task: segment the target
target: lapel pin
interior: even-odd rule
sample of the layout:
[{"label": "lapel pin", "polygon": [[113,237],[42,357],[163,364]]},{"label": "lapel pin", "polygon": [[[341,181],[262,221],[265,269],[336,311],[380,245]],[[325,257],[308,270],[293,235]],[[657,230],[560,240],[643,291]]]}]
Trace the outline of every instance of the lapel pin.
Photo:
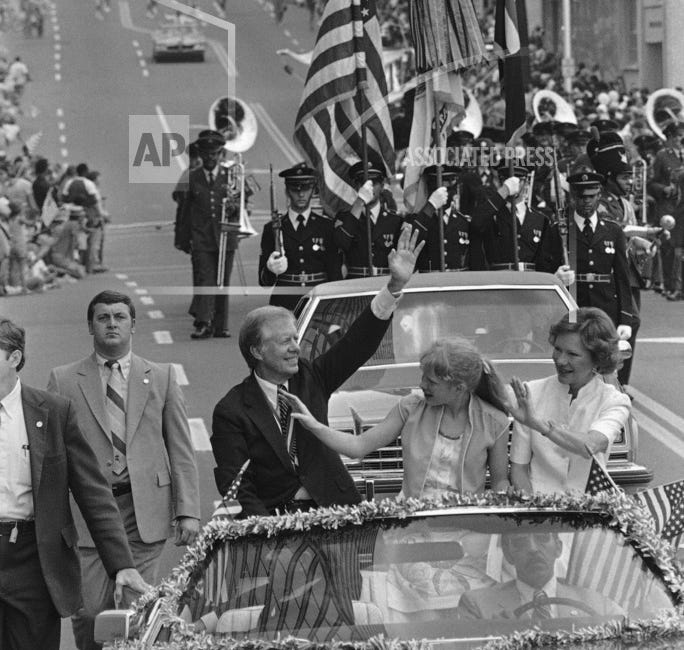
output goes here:
[{"label": "lapel pin", "polygon": [[149,384],[150,382],[151,381],[147,378],[144,378],[143,381],[144,384]]},{"label": "lapel pin", "polygon": [[43,422],[39,420],[39,421],[36,422],[36,427],[38,428],[42,428],[43,424]]}]

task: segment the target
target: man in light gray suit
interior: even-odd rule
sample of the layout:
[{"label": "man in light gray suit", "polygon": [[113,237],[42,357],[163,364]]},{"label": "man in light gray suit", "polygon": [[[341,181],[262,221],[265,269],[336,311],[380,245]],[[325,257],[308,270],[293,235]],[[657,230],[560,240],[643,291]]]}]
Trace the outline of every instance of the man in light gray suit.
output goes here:
[{"label": "man in light gray suit", "polygon": [[[105,290],[93,298],[88,307],[87,322],[94,344],[94,353],[82,360],[56,368],[51,373],[47,389],[69,398],[75,407],[79,425],[98,458],[101,470],[110,483],[124,524],[137,569],[147,582],[156,582],[160,556],[166,540],[175,526],[175,545],[192,544],[199,530],[200,508],[198,473],[183,398],[171,365],[152,363],[132,353],[131,340],[135,327],[135,309],[128,295]],[[93,619],[98,612],[113,607],[113,585],[100,559],[80,513],[75,512],[81,560],[84,606],[72,620],[78,650],[92,650],[99,647],[93,640]]]}]

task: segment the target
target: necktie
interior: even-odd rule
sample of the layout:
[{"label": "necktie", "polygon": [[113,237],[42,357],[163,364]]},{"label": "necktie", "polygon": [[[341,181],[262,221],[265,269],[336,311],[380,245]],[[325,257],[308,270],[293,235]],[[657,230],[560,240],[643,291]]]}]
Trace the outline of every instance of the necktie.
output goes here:
[{"label": "necktie", "polygon": [[590,239],[593,235],[593,231],[591,225],[590,218],[585,218],[584,223],[582,230],[583,235],[588,239]]},{"label": "necktie", "polygon": [[294,431],[288,447],[288,440],[287,442],[290,422],[291,407],[290,404],[283,394],[284,386],[279,385],[277,391],[278,418],[282,434],[284,438],[286,447],[288,448],[288,454],[293,464],[296,464],[296,443],[294,433]]},{"label": "necktie", "polygon": [[543,590],[535,592],[533,599],[534,606],[532,612],[532,617],[535,619],[547,619],[551,618],[551,613],[548,596]]},{"label": "necktie", "polygon": [[112,470],[114,474],[119,475],[126,469],[126,412],[124,384],[119,362],[107,360],[105,365],[110,371],[106,389],[106,410],[108,418],[113,449],[113,461]]},{"label": "necktie", "polygon": [[213,170],[209,171],[208,172],[208,184],[210,188],[213,187],[214,183],[214,174]]},{"label": "necktie", "polygon": [[296,219],[298,223],[296,230],[296,232],[298,235],[302,233],[304,229],[304,216],[301,214],[299,214]]}]

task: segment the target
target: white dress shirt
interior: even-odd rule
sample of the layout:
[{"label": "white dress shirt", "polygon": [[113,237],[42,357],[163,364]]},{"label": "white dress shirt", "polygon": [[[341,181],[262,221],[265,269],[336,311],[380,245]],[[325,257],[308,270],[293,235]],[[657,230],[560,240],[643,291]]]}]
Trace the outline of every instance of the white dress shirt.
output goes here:
[{"label": "white dress shirt", "polygon": [[16,385],[8,395],[0,401],[0,520],[22,520],[34,518],[29,444],[21,397],[21,382],[17,380]]},{"label": "white dress shirt", "polygon": [[[581,232],[585,223],[585,218],[580,216],[575,211],[574,216],[574,220]],[[589,219],[591,227],[593,232],[595,233],[598,222],[597,212],[594,212]]]},{"label": "white dress shirt", "polygon": [[[116,360],[119,364],[121,373],[123,377],[123,384],[125,388],[124,395],[122,395],[125,403],[127,401],[128,387],[128,379],[130,371],[132,353],[131,349],[127,354]],[[103,398],[106,398],[106,389],[110,374],[110,369],[105,366],[106,359],[97,353],[95,353],[96,360],[101,379]]]},{"label": "white dress shirt", "polygon": [[299,225],[297,218],[300,214],[304,217],[303,226],[305,227],[307,224],[311,213],[311,209],[310,207],[305,210],[301,212],[296,212],[289,208],[288,211],[288,217],[295,231],[296,231]]}]

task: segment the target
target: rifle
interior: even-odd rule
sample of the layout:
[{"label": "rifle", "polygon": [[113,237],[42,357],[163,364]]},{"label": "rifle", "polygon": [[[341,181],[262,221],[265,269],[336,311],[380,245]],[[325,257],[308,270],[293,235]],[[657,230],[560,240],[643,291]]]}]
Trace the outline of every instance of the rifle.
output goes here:
[{"label": "rifle", "polygon": [[275,199],[275,195],[272,164],[269,164],[270,184],[270,206],[272,225],[274,235],[275,249],[279,254],[283,255],[282,224],[282,217],[278,213]]}]

